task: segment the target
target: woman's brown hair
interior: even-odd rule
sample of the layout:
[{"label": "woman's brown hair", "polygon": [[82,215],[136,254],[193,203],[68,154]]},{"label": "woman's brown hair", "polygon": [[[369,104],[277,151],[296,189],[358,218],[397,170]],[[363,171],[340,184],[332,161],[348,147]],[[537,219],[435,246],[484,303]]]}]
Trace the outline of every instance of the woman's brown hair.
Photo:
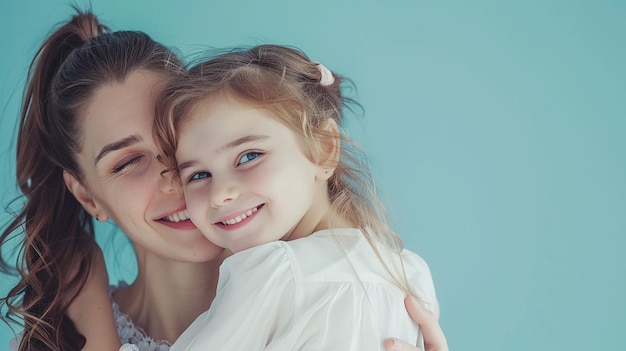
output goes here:
[{"label": "woman's brown hair", "polygon": [[125,31],[112,32],[98,20],[92,12],[75,9],[77,13],[48,37],[37,52],[30,66],[21,112],[17,142],[17,181],[24,198],[24,205],[0,236],[0,245],[12,244],[14,238],[19,240],[18,251],[14,261],[5,255],[0,256],[0,267],[3,272],[19,274],[19,281],[0,302],[8,308],[4,320],[18,323],[23,322],[24,330],[18,350],[80,350],[85,341],[66,314],[69,305],[85,283],[89,272],[92,249],[95,244],[93,219],[67,189],[63,177],[64,170],[80,181],[84,178],[75,155],[81,151],[82,139],[81,115],[98,89],[105,84],[122,83],[130,73],[142,69],[167,77],[176,75],[183,71],[183,65],[172,51],[153,40],[146,33]]}]

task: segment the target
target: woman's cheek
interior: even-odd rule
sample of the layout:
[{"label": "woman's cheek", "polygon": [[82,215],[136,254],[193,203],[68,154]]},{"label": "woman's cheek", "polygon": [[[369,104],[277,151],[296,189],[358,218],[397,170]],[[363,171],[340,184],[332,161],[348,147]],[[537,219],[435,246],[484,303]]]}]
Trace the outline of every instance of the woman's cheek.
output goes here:
[{"label": "woman's cheek", "polygon": [[[201,189],[195,189],[191,188],[187,188],[184,193],[187,210],[191,220],[202,232],[205,220],[202,218],[205,217],[203,207],[204,209],[203,203],[208,203],[209,199],[203,196]],[[204,198],[204,201],[201,199]]]}]

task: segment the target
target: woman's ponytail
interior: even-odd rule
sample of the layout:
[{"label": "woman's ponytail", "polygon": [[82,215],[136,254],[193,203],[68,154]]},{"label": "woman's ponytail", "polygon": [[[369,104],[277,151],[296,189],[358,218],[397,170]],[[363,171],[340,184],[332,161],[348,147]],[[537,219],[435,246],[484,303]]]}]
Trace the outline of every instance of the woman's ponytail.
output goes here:
[{"label": "woman's ponytail", "polygon": [[[77,14],[68,22],[51,34],[37,52],[31,64],[22,106],[17,143],[16,173],[18,184],[26,199],[24,206],[0,236],[0,245],[4,245],[18,233],[25,233],[15,265],[8,264],[6,257],[0,256],[1,270],[20,274],[20,281],[0,302],[8,307],[7,318],[14,321],[23,319],[24,329],[19,350],[80,350],[84,344],[84,339],[65,315],[69,304],[84,284],[88,275],[91,249],[95,243],[92,221],[65,186],[63,178],[63,171],[67,165],[67,155],[59,150],[59,141],[53,130],[55,125],[63,123],[56,114],[53,98],[55,79],[69,56],[90,40],[102,34],[106,29],[90,11],[82,12],[77,9]],[[75,270],[68,270],[67,267],[79,267]]]},{"label": "woman's ponytail", "polygon": [[78,11],[75,16],[49,36],[37,53],[31,65],[27,87],[25,91],[17,141],[17,181],[25,199],[23,207],[0,237],[0,246],[24,233],[15,264],[11,265],[0,252],[0,269],[19,273],[20,281],[0,302],[8,307],[7,319],[17,322],[23,321],[24,329],[20,350],[79,350],[84,344],[84,339],[66,316],[67,309],[88,278],[91,256],[95,244],[93,219],[66,188],[63,173],[67,172],[80,181],[84,181],[84,173],[78,163],[77,155],[81,152],[85,109],[103,85],[123,82],[133,71],[146,70],[166,79],[185,73],[184,65],[173,52],[141,32],[125,31],[110,32],[92,13]]}]

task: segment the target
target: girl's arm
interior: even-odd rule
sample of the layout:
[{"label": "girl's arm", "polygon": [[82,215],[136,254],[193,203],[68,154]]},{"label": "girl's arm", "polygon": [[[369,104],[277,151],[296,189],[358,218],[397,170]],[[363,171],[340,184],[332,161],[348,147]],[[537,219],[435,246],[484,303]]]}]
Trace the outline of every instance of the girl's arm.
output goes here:
[{"label": "girl's arm", "polygon": [[94,249],[90,273],[87,281],[83,289],[76,298],[69,306],[67,314],[73,321],[77,329],[86,339],[86,343],[82,350],[85,351],[117,351],[120,347],[120,343],[108,290],[108,277],[104,260],[101,250],[96,244]]},{"label": "girl's arm", "polygon": [[[425,351],[448,351],[447,341],[443,332],[438,322],[438,317],[439,311],[438,306],[435,306],[435,313],[429,311],[420,304],[412,297],[409,296],[405,300],[405,306],[412,320],[418,324],[423,335],[425,347]],[[384,346],[386,351],[418,351],[418,348],[406,342],[393,338],[385,340]]]}]

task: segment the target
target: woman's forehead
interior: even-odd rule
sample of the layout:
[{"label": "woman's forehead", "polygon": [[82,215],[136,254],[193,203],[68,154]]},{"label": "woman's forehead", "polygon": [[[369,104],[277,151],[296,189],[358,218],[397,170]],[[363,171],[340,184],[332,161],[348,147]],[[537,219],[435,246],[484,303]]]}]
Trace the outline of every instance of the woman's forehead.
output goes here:
[{"label": "woman's forehead", "polygon": [[83,127],[83,145],[87,153],[94,152],[105,145],[127,137],[131,135],[138,135],[145,139],[151,139],[154,120],[156,98],[163,81],[158,75],[147,72],[138,71],[131,74],[124,82],[104,85],[98,90],[84,110]]}]

